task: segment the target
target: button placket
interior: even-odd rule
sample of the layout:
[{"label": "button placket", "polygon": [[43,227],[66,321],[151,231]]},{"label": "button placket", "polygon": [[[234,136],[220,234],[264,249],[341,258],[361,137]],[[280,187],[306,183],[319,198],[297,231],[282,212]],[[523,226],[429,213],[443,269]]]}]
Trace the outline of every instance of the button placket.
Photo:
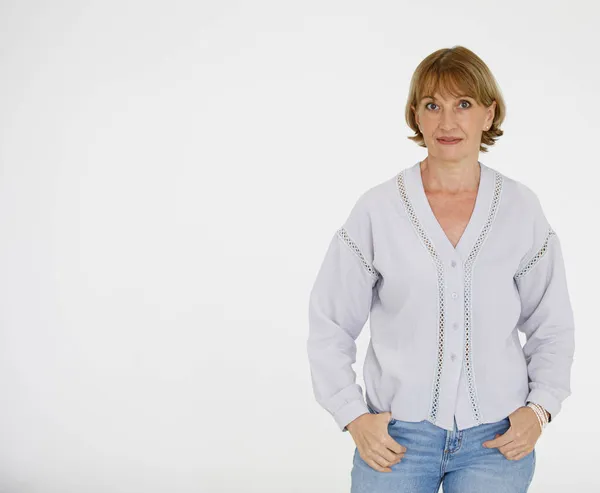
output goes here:
[{"label": "button placket", "polygon": [[[451,283],[448,287],[450,291],[450,297],[454,300],[459,300],[459,289],[455,289],[460,285],[460,278],[461,274],[460,269],[457,269],[458,263],[456,259],[451,259],[449,263],[451,270],[451,274],[449,278],[453,281]],[[452,350],[448,353],[448,357],[451,362],[456,362],[459,358],[456,350]],[[456,304],[453,303],[452,312],[453,317],[458,317],[460,307]],[[452,337],[453,341],[451,347],[458,349],[459,340],[457,339],[458,335]],[[455,320],[451,324],[455,334],[460,324]],[[461,345],[462,341],[460,341]]]}]

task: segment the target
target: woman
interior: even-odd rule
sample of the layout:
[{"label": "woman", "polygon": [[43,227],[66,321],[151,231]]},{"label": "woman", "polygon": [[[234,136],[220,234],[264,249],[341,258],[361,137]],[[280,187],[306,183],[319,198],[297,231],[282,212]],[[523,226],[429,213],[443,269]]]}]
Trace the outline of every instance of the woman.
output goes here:
[{"label": "woman", "polygon": [[[536,194],[523,184],[478,161],[478,153],[501,137],[506,105],[487,65],[469,49],[460,46],[434,52],[419,65],[412,78],[406,109],[406,121],[417,134],[410,138],[427,149],[427,157],[362,193],[343,225],[334,233],[310,294],[308,352],[315,400],[331,414],[342,431],[349,431],[356,445],[352,473],[352,492],[437,492],[441,483],[445,493],[526,492],[535,471],[535,445],[547,423],[556,419],[564,399],[571,394],[570,375],[574,352],[574,324],[559,238],[547,220]],[[364,365],[365,398],[351,365],[356,361],[356,340],[370,315],[371,336]],[[517,331],[525,333],[527,342],[522,346]]]}]

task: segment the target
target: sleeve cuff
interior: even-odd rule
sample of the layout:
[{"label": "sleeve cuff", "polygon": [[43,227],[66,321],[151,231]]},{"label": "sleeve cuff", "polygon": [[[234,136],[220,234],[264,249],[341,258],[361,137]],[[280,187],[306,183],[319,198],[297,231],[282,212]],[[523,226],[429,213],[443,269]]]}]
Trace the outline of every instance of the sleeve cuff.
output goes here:
[{"label": "sleeve cuff", "polygon": [[370,412],[366,404],[363,399],[357,399],[347,403],[334,413],[334,418],[343,433],[344,432],[349,430],[345,427],[355,419],[363,414]]},{"label": "sleeve cuff", "polygon": [[550,413],[552,421],[556,416],[561,410],[561,401],[559,400],[553,395],[549,391],[542,389],[538,388],[534,388],[529,394],[526,400],[528,402],[532,402],[540,405],[546,410]]}]

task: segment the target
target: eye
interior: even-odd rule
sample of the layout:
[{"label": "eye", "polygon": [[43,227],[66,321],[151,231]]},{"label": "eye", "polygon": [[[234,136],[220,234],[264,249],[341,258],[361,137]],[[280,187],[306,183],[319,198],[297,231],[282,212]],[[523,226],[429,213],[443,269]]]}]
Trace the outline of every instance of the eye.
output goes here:
[{"label": "eye", "polygon": [[[461,106],[462,109],[467,109],[473,105],[467,100],[464,100],[464,99],[460,101],[459,105],[462,103],[466,103],[469,105],[467,106]],[[432,102],[430,102],[425,105],[426,110],[427,109],[431,109],[428,106],[432,104],[436,106],[437,106],[437,104]]]}]

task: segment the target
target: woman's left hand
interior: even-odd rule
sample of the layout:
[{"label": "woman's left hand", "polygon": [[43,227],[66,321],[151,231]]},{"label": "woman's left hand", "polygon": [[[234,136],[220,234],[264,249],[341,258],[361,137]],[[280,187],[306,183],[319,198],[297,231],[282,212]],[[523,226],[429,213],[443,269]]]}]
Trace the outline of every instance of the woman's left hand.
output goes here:
[{"label": "woman's left hand", "polygon": [[494,439],[483,442],[483,446],[489,448],[498,448],[501,453],[509,460],[518,460],[532,452],[539,437],[542,431],[536,414],[534,410],[527,406],[522,406],[509,415],[510,425],[509,429],[503,434],[497,434]]}]

